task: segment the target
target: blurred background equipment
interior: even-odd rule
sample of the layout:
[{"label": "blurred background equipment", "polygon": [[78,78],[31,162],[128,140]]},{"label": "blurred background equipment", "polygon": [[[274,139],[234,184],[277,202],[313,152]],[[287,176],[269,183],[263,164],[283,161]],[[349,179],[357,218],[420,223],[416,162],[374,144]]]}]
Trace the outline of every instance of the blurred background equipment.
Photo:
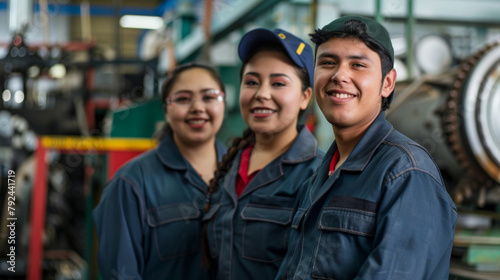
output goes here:
[{"label": "blurred background equipment", "polygon": [[[499,119],[500,97],[497,86],[499,82],[498,70],[500,58],[500,47],[497,43],[486,46],[481,50],[467,58],[460,64],[434,74],[424,74],[403,87],[396,96],[393,104],[387,113],[387,118],[393,123],[396,128],[422,144],[434,157],[441,169],[456,202],[460,203],[465,200],[479,202],[484,207],[486,202],[496,203],[495,197],[486,195],[489,191],[500,184],[500,127],[497,120]],[[474,191],[482,188],[489,190],[484,192]],[[489,197],[494,201],[485,201]]]},{"label": "blurred background equipment", "polygon": [[[217,138],[227,144],[245,128],[239,109],[240,64],[236,46],[244,33],[258,27],[285,29],[307,40],[308,34],[339,16],[356,14],[377,19],[389,29],[395,52],[395,67],[398,73],[395,98],[386,116],[396,128],[421,144],[431,153],[441,170],[448,190],[459,209],[459,213],[450,279],[500,279],[500,89],[500,1],[484,0],[216,0],[0,0],[0,224],[6,224],[7,171],[16,171],[16,274],[10,273],[5,261],[7,246],[5,230],[0,231],[0,279],[99,279],[95,256],[97,247],[90,216],[107,181],[124,162],[154,145],[153,135],[165,120],[160,98],[160,90],[166,76],[178,64],[198,60],[213,64],[219,71],[226,85],[226,118]],[[331,127],[313,101],[303,120],[314,133],[322,150],[328,148],[334,138]],[[130,148],[131,144],[143,145],[143,149]],[[153,25],[136,26],[147,21]]]},{"label": "blurred background equipment", "polygon": [[[456,260],[452,272],[457,275],[471,277],[465,279],[496,279],[500,274],[500,232],[498,223],[500,207],[500,135],[499,114],[500,104],[499,77],[500,47],[499,43],[492,43],[461,61],[458,65],[442,68],[442,61],[453,61],[442,57],[436,61],[439,67],[432,70],[430,66],[422,75],[408,83],[399,84],[400,90],[386,116],[396,128],[425,147],[432,155],[440,168],[448,189],[461,212],[458,220],[453,255]],[[426,57],[419,65],[425,66],[428,62]],[[441,47],[435,46],[438,53]],[[490,278],[474,278],[482,276]]]}]

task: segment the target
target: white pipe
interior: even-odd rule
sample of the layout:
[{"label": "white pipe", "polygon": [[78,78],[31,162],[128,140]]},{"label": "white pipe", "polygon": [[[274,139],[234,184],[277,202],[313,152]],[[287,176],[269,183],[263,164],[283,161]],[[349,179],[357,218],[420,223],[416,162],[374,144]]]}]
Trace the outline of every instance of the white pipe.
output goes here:
[{"label": "white pipe", "polygon": [[9,31],[13,34],[25,33],[28,28],[31,24],[31,20],[33,15],[33,4],[32,0],[9,0],[8,4],[9,14]]}]

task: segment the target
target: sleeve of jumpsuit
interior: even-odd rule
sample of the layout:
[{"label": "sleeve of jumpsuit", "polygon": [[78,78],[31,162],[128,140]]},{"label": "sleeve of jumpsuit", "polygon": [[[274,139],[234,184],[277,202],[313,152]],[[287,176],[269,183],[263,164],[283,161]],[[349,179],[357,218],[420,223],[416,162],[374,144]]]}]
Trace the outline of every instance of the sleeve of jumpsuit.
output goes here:
[{"label": "sleeve of jumpsuit", "polygon": [[374,280],[381,279],[440,279],[444,275],[448,275],[450,258],[457,215],[456,208],[446,192],[444,186],[435,178],[423,170],[413,170],[399,174],[385,185],[385,192],[380,202],[377,217],[376,233],[374,237],[372,250],[367,259],[362,266],[355,279],[370,279]]},{"label": "sleeve of jumpsuit", "polygon": [[116,178],[106,187],[100,203],[94,211],[93,216],[96,228],[99,245],[98,254],[98,261],[99,273],[103,279],[142,279],[142,274],[144,267],[144,262],[142,245],[143,234],[142,230],[145,212],[144,213],[141,195],[136,186],[121,178]]}]

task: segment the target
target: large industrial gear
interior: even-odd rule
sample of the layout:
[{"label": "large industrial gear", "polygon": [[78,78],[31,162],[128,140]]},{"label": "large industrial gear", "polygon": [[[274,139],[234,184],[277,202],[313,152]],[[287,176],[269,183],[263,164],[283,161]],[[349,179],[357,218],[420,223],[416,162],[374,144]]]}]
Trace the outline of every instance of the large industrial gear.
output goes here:
[{"label": "large industrial gear", "polygon": [[462,63],[440,74],[424,75],[408,84],[400,83],[401,90],[396,90],[395,98],[385,116],[396,129],[422,145],[433,157],[440,169],[447,188],[457,204],[475,203],[481,207],[498,204],[500,197],[492,194],[500,190],[500,127],[499,123],[500,113],[500,43],[488,45]]},{"label": "large industrial gear", "polygon": [[488,45],[460,65],[460,71],[452,85],[447,97],[446,108],[443,120],[443,125],[448,144],[461,166],[473,180],[468,180],[473,188],[491,187],[500,184],[500,50],[500,43]]}]

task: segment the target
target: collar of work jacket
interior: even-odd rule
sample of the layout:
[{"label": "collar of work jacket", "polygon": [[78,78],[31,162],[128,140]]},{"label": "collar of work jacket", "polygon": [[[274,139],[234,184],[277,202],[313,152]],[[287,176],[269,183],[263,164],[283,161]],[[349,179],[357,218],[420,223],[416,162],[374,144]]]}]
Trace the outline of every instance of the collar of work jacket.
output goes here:
[{"label": "collar of work jacket", "polygon": [[329,165],[333,155],[337,149],[337,145],[335,141],[327,152],[316,174],[317,177],[313,180],[319,180],[319,182],[324,182],[319,190],[311,190],[311,200],[314,201],[318,199],[325,193],[336,180],[342,171],[346,171],[361,172],[367,166],[376,150],[382,143],[393,131],[393,127],[389,122],[385,120],[385,113],[383,110],[372,123],[354,148],[348,156],[344,163],[328,178],[328,173]]},{"label": "collar of work jacket", "polygon": [[[181,153],[171,135],[167,135],[160,142],[156,151],[157,155],[162,163],[169,168],[177,170],[187,170],[189,165],[188,161],[184,157]],[[218,162],[221,161],[222,157],[226,151],[226,149],[220,142],[216,140],[215,145],[217,156]]]},{"label": "collar of work jacket", "polygon": [[[367,130],[358,143],[349,155],[347,159],[341,168],[342,170],[361,171],[366,167],[376,150],[385,139],[389,136],[393,129],[392,125],[387,121],[385,119],[385,113],[383,110],[377,117]],[[337,148],[336,143],[335,144],[335,149],[329,149],[328,153],[331,153],[331,157]]]},{"label": "collar of work jacket", "polygon": [[[284,175],[283,166],[287,164],[293,165],[308,161],[316,157],[318,152],[316,139],[306,127],[300,125],[298,135],[294,142],[286,152],[279,156],[267,165],[251,180],[238,199],[241,199],[255,190],[272,182]],[[239,164],[242,152],[242,150],[240,150],[235,158],[231,167],[224,179],[224,188],[231,196],[235,205],[238,198],[235,192],[235,183],[239,168]]]}]

